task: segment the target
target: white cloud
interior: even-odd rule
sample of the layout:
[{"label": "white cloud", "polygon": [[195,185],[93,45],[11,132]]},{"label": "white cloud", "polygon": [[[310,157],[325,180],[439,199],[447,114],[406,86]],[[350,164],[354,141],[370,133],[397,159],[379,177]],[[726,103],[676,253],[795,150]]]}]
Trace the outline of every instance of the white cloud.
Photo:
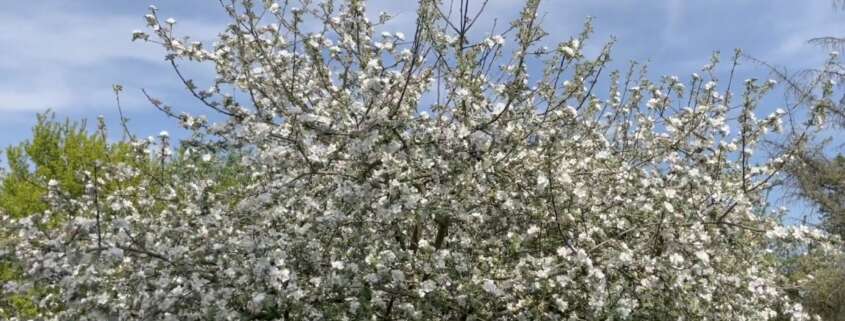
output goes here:
[{"label": "white cloud", "polygon": [[686,13],[686,8],[684,0],[668,0],[665,4],[665,11],[666,23],[663,30],[662,39],[662,48],[670,47],[679,43],[683,37],[679,37],[678,30],[683,19]]},{"label": "white cloud", "polygon": [[[0,80],[0,111],[40,111],[50,107],[59,111],[69,108],[85,108],[110,106],[113,99],[111,83],[120,82],[126,69],[144,70],[145,65],[155,64],[164,67],[162,50],[153,44],[131,41],[131,30],[144,28],[143,11],[136,16],[116,15],[99,15],[76,11],[57,10],[26,14],[17,14],[15,10],[0,12],[0,43],[5,44],[0,50],[0,72],[3,76]],[[183,20],[177,26],[186,33],[207,38],[215,33],[221,26],[199,21]],[[129,76],[139,78],[150,77],[150,74],[138,73]],[[177,82],[173,82],[173,87],[181,87]],[[117,66],[124,67],[122,73]]]}]

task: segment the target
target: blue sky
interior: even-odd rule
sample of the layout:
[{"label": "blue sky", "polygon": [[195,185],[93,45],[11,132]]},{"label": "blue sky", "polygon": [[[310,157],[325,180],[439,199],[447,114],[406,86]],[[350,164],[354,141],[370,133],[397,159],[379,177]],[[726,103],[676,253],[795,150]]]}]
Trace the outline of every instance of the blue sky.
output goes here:
[{"label": "blue sky", "polygon": [[[12,144],[28,137],[36,113],[51,108],[61,117],[93,119],[102,114],[109,120],[113,133],[119,133],[112,84],[120,83],[126,88],[121,98],[133,132],[142,136],[153,135],[164,129],[179,134],[173,121],[164,117],[146,101],[140,91],[144,88],[177,109],[197,113],[203,110],[186,92],[163,58],[163,52],[153,44],[130,41],[132,29],[145,29],[143,17],[151,3],[159,6],[161,17],[173,17],[178,20],[177,31],[201,40],[210,40],[228,22],[216,0],[186,0],[154,1],[134,0],[36,1],[6,1],[0,13],[0,125],[0,147]],[[725,62],[737,46],[757,58],[795,70],[818,65],[826,58],[826,51],[806,44],[809,38],[827,35],[845,35],[845,11],[834,10],[830,0],[720,0],[698,1],[666,0],[544,0],[541,10],[546,13],[543,23],[552,41],[565,40],[578,32],[587,16],[595,17],[596,34],[590,45],[599,46],[613,34],[618,40],[614,53],[616,66],[622,69],[628,60],[648,61],[653,78],[667,73],[685,78],[706,63],[712,50],[721,50]],[[368,5],[373,15],[382,9],[398,16],[394,27],[411,34],[409,23],[414,20],[415,0],[374,0]],[[522,1],[491,0],[484,17],[488,23],[497,17],[500,21],[513,19]],[[740,68],[738,79],[754,76],[765,79],[766,70],[747,64]],[[190,68],[200,78],[211,76],[207,69]]]}]

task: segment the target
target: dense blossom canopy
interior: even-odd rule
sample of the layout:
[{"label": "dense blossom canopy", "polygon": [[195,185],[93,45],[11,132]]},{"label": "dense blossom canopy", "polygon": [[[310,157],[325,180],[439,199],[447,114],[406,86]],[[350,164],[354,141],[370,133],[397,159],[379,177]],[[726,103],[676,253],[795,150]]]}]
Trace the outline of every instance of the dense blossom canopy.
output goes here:
[{"label": "dense blossom canopy", "polygon": [[[211,118],[180,113],[152,96],[150,102],[194,133],[182,158],[191,159],[179,174],[117,164],[88,173],[87,196],[69,200],[58,182],[49,183],[50,211],[17,221],[16,256],[28,263],[31,282],[52,289],[42,303],[45,319],[70,320],[770,320],[782,316],[800,321],[809,317],[785,295],[775,256],[779,252],[803,247],[790,242],[813,242],[812,250],[830,250],[826,235],[803,226],[782,227],[766,209],[765,193],[790,153],[769,158],[753,154],[766,132],[781,130],[784,109],[765,116],[756,111],[762,96],[776,85],[774,81],[732,81],[742,94],[734,98],[729,84],[719,85],[712,74],[719,57],[686,83],[674,76],[651,81],[638,66],[602,77],[610,58],[611,43],[588,54],[589,21],[582,33],[549,48],[539,20],[538,0],[528,0],[515,22],[482,35],[473,28],[478,16],[465,0],[450,9],[433,0],[420,0],[414,33],[378,32],[391,17],[384,13],[371,21],[362,1],[303,3],[235,0],[222,2],[232,20],[211,48],[174,34],[176,20],[161,21],[156,7],[145,17],[152,32],[135,31],[132,38],[160,44],[187,89],[216,116]],[[242,184],[221,188],[204,170],[221,151],[237,149]],[[164,132],[158,139],[132,141],[139,157],[172,160],[169,136]],[[213,65],[218,75],[207,90],[186,77],[178,66],[187,60]],[[60,229],[46,229],[42,223],[58,213],[72,213]],[[127,179],[141,183],[104,192],[99,186]],[[828,84],[815,99],[821,109],[830,96]]]}]

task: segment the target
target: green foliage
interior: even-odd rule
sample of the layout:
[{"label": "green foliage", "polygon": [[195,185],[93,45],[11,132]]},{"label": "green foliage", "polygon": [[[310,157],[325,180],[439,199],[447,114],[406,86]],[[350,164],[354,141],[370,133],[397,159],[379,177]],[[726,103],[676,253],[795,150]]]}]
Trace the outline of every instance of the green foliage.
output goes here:
[{"label": "green foliage", "polygon": [[790,291],[793,296],[797,297],[807,310],[822,317],[824,321],[845,321],[845,262],[842,257],[834,258],[828,256],[811,255],[802,257],[790,259],[791,270],[788,275],[793,283],[800,285],[796,288]]},{"label": "green foliage", "polygon": [[[0,183],[0,214],[14,218],[26,217],[46,210],[48,206],[44,199],[49,181],[54,180],[72,197],[79,197],[85,193],[85,184],[79,172],[92,170],[95,165],[103,163],[115,163],[132,161],[130,146],[124,143],[108,143],[106,139],[105,128],[101,121],[98,132],[89,133],[85,122],[56,121],[52,112],[37,115],[37,124],[33,127],[31,139],[6,149],[7,169]],[[13,316],[24,317],[34,317],[38,312],[34,299],[42,295],[40,289],[27,289],[22,293],[0,296],[0,319],[6,319]],[[0,285],[18,279],[22,276],[22,268],[16,264],[14,258],[4,258],[0,255]],[[0,235],[0,243],[11,243],[13,235]],[[60,221],[64,216],[56,215],[54,220]]]},{"label": "green foliage", "polygon": [[[831,159],[826,157],[820,150],[814,151],[806,151],[797,155],[796,161],[787,168],[799,195],[810,202],[821,214],[821,226],[830,233],[845,237],[845,157],[839,155]],[[789,258],[787,276],[795,282],[806,279],[800,287],[792,291],[792,295],[799,298],[806,309],[821,316],[825,321],[845,321],[845,263],[842,258],[835,258],[824,256],[806,256],[798,258]]]},{"label": "green foliage", "polygon": [[845,237],[845,157],[840,155],[832,159],[827,159],[817,154],[805,154],[800,156],[800,163],[793,168],[791,172],[797,183],[801,195],[817,206],[822,215],[822,223],[825,229],[832,233]]},{"label": "green foliage", "polygon": [[85,192],[84,182],[79,176],[79,171],[92,170],[97,163],[116,163],[130,161],[130,147],[123,143],[110,144],[106,141],[104,127],[96,133],[88,134],[85,121],[77,123],[69,121],[57,122],[51,113],[37,115],[38,120],[32,131],[32,138],[15,146],[8,147],[6,151],[8,166],[8,172],[0,187],[0,209],[7,215],[17,218],[39,213],[47,208],[42,198],[46,192],[46,184],[51,180],[55,180],[72,197],[78,197]]}]

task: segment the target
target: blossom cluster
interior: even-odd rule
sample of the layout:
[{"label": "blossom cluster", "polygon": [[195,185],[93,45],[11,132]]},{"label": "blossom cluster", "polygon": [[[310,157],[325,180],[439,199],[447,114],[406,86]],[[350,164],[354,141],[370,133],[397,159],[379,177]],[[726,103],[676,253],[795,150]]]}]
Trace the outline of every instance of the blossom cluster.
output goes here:
[{"label": "blossom cluster", "polygon": [[[782,129],[783,110],[759,118],[757,105],[775,82],[745,81],[736,102],[730,90],[711,77],[694,75],[687,84],[675,76],[653,81],[633,64],[628,72],[610,72],[609,88],[600,94],[596,85],[610,60],[611,42],[592,55],[584,49],[592,28],[549,49],[540,45],[548,35],[540,27],[537,0],[528,0],[510,29],[472,40],[472,12],[452,16],[436,1],[420,0],[414,33],[378,32],[391,17],[368,18],[364,1],[285,2],[242,0],[222,4],[232,20],[211,47],[174,35],[175,20],[161,20],[154,6],[146,17],[151,34],[136,30],[131,38],[160,44],[188,91],[216,117],[178,114],[155,98],[150,102],[196,134],[184,143],[190,153],[173,155],[166,132],[157,139],[133,141],[139,157],[186,162],[180,173],[118,165],[88,174],[90,191],[84,199],[62,198],[62,186],[50,185],[51,211],[18,221],[17,257],[28,263],[30,280],[52,290],[42,301],[47,318],[85,320],[362,320],[771,320],[783,315],[799,321],[810,317],[786,296],[771,249],[778,242],[828,242],[828,236],[801,227],[791,232],[763,212],[766,191],[789,153],[766,160],[752,156],[765,134]],[[242,170],[235,186],[223,186],[206,170],[217,150],[247,149],[233,156]],[[190,61],[212,65],[218,74],[206,90],[184,76],[178,64]],[[137,182],[103,195],[97,187],[117,180]],[[43,222],[57,214],[69,217],[60,228],[46,228]]]}]

